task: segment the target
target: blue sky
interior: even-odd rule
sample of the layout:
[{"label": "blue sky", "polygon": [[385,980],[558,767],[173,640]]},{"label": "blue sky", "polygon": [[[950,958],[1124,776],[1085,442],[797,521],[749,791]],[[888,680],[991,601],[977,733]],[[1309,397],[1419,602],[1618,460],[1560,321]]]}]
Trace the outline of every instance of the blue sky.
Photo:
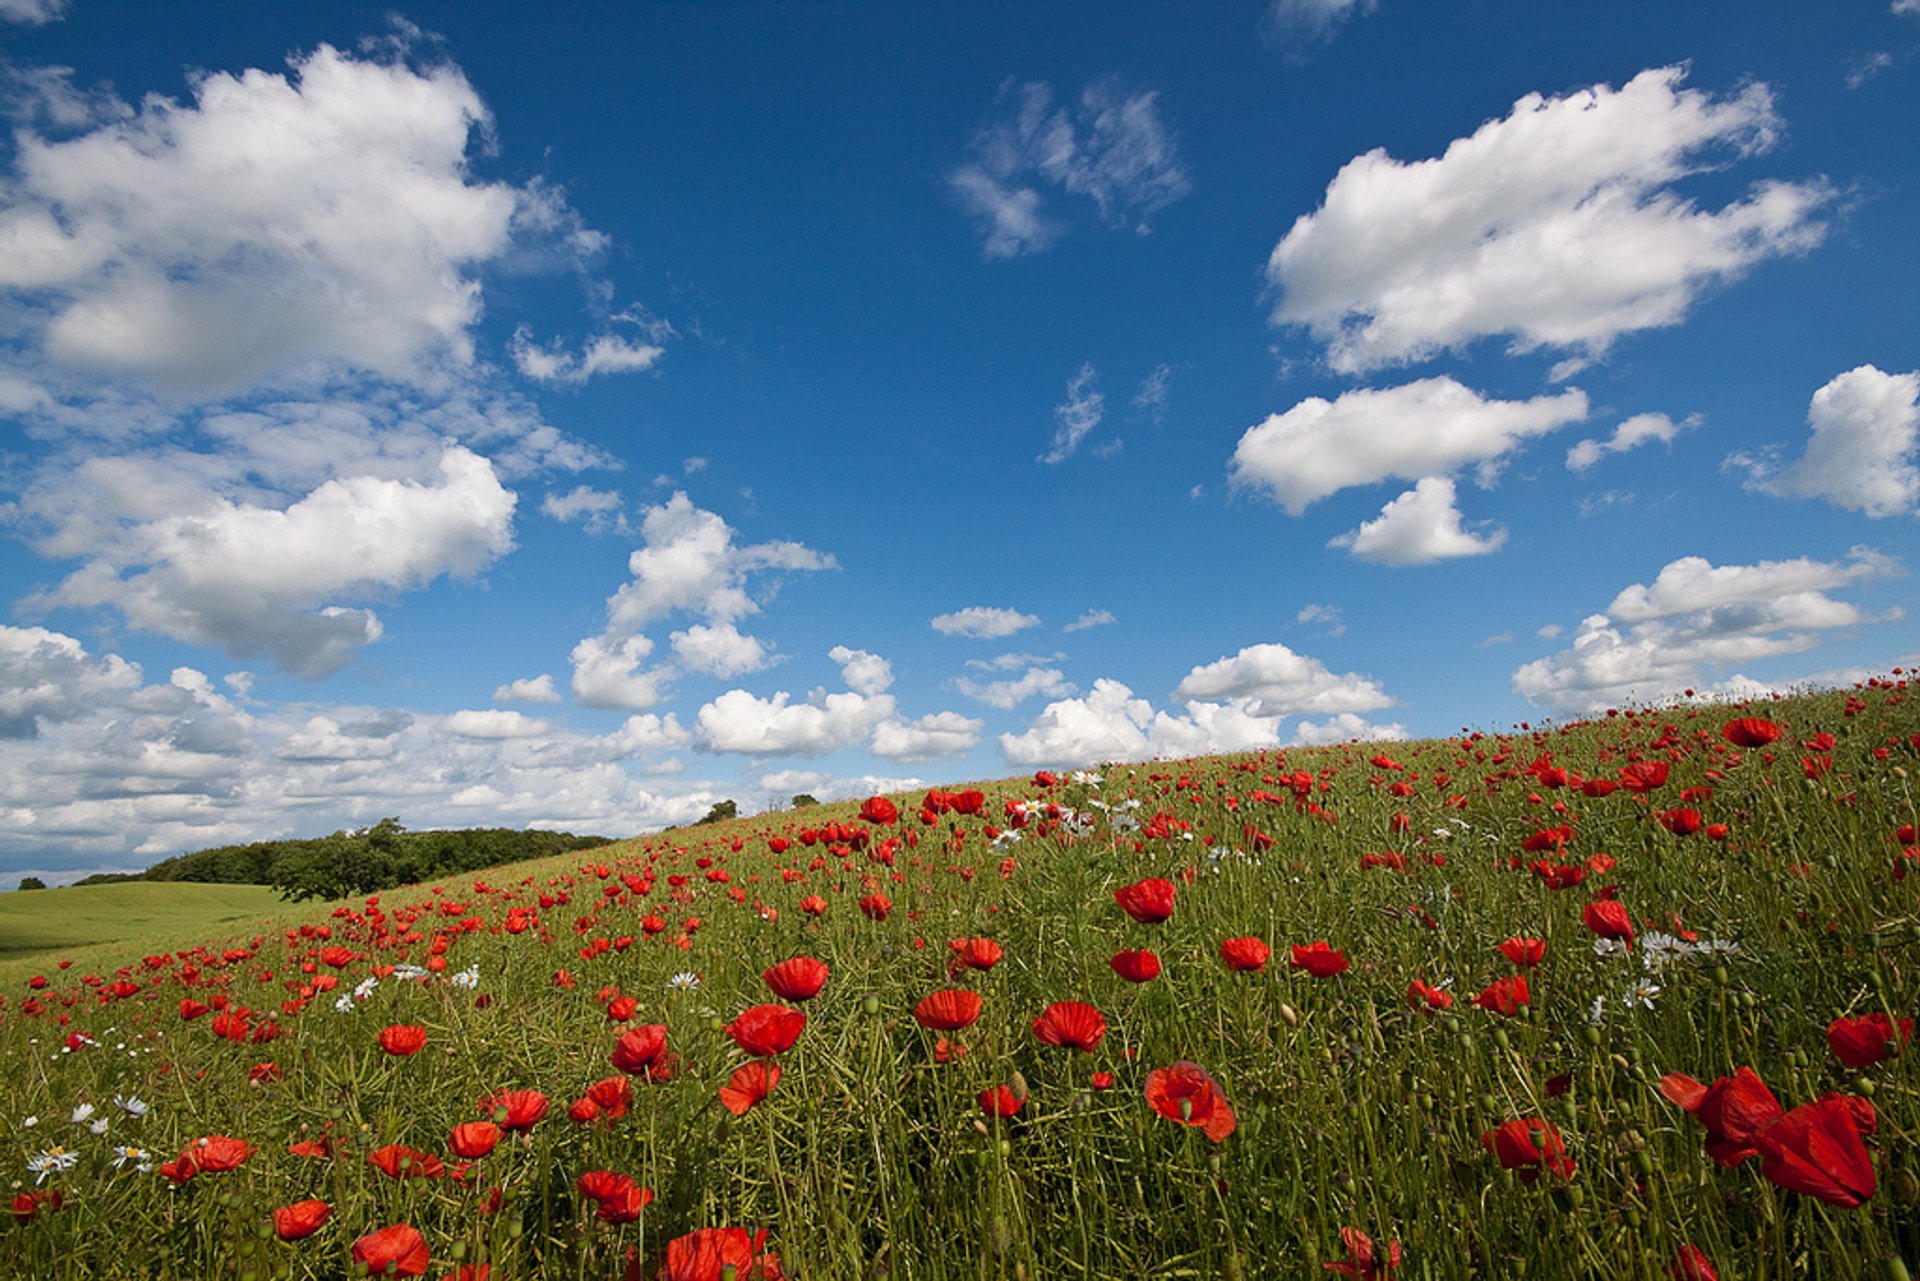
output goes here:
[{"label": "blue sky", "polygon": [[0,157],[0,882],[130,868],[203,846],[370,824],[550,826],[623,836],[697,818],[722,797],[743,808],[1062,766],[1574,718],[1612,705],[1851,680],[1920,657],[1910,622],[1920,493],[1920,3],[1416,4],[1408,0],[1252,0],[1237,4],[621,4],[219,5],[0,0],[0,71],[12,137]]}]

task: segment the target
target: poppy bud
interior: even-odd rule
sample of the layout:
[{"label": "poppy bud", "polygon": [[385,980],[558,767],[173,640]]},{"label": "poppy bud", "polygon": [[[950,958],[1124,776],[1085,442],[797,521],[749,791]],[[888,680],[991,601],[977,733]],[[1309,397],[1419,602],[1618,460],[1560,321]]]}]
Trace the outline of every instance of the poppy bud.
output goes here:
[{"label": "poppy bud", "polygon": [[1883,1261],[1882,1270],[1885,1281],[1911,1281],[1910,1275],[1902,1259],[1897,1255],[1889,1255]]},{"label": "poppy bud", "polygon": [[1296,1011],[1287,1003],[1281,1002],[1278,1008],[1281,1019],[1291,1028],[1297,1028],[1299,1021],[1299,1017]]},{"label": "poppy bud", "polygon": [[1895,1170],[1890,1181],[1892,1190],[1896,1198],[1906,1204],[1912,1204],[1920,1200],[1920,1179],[1910,1167],[1903,1166]]}]

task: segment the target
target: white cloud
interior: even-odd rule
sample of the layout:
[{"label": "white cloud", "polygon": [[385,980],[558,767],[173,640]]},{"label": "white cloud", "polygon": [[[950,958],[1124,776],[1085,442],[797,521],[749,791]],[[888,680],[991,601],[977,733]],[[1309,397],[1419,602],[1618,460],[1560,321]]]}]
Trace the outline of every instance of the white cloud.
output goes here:
[{"label": "white cloud", "polygon": [[628,558],[632,579],[607,601],[610,623],[617,628],[637,631],[677,610],[699,615],[710,623],[731,623],[759,611],[745,587],[751,574],[774,571],[818,571],[838,568],[833,557],[789,540],[736,546],[734,532],[720,515],[695,507],[684,492],[675,492],[667,503],[648,509],[642,524],[643,545]]},{"label": "white cloud", "polygon": [[884,722],[875,729],[871,744],[872,755],[889,760],[906,763],[944,759],[965,753],[978,742],[984,722],[953,712],[939,712],[909,722],[897,719]]},{"label": "white cloud", "polygon": [[31,25],[43,25],[63,18],[70,0],[0,0],[0,20],[15,22]]},{"label": "white cloud", "polygon": [[1147,700],[1134,697],[1131,688],[1110,678],[1099,678],[1087,696],[1051,702],[1021,734],[1004,733],[999,737],[1003,755],[1010,765],[1069,767],[1091,765],[1106,761],[1138,761],[1157,756],[1186,756],[1261,749],[1277,745],[1277,719],[1256,713],[1244,700],[1231,703],[1188,702],[1185,717],[1154,710]]},{"label": "white cloud", "polygon": [[672,673],[662,668],[643,669],[642,665],[653,649],[653,643],[642,634],[622,638],[588,637],[577,643],[569,656],[572,667],[571,690],[577,702],[586,707],[636,711],[651,707],[664,698]]},{"label": "white cloud", "polygon": [[499,484],[489,461],[461,447],[449,447],[438,456],[438,482],[351,476],[328,481],[285,509],[211,498],[183,512],[166,512],[164,497],[82,567],[34,603],[38,605],[114,606],[137,628],[222,649],[236,658],[264,655],[292,674],[316,680],[347,664],[361,646],[379,638],[380,626],[372,612],[327,602],[330,597],[361,598],[392,590],[419,587],[443,575],[474,575],[511,549],[514,495]]},{"label": "white cloud", "polygon": [[1512,690],[1536,705],[1583,714],[1630,702],[1661,700],[1686,688],[1707,686],[1711,672],[1816,648],[1822,632],[1899,618],[1898,609],[1878,618],[1826,593],[1865,578],[1897,572],[1897,562],[1870,549],[1856,548],[1844,563],[1805,559],[1716,567],[1700,557],[1684,557],[1665,566],[1651,585],[1633,584],[1619,592],[1606,613],[1589,616],[1575,629],[1569,649],[1520,667],[1512,677]]},{"label": "white cloud", "polygon": [[970,606],[957,611],[936,616],[930,620],[930,627],[944,635],[954,635],[977,638],[1000,638],[1040,624],[1039,617],[1002,607]]},{"label": "white cloud", "polygon": [[1737,277],[1765,258],[1807,250],[1824,234],[1815,212],[1831,197],[1824,183],[1763,182],[1720,211],[1702,211],[1673,185],[1692,174],[1768,150],[1782,129],[1769,88],[1755,82],[1728,99],[1681,88],[1684,66],[1645,70],[1618,90],[1604,84],[1556,98],[1528,94],[1507,115],[1452,143],[1440,158],[1402,163],[1378,149],[1347,162],[1329,186],[1320,209],[1298,219],[1269,257],[1267,280],[1281,295],[1272,322],[1304,326],[1327,346],[1333,368],[1350,372],[1419,360],[1487,335],[1510,335],[1512,349],[1558,348],[1572,353],[1576,362],[1598,358],[1620,334],[1678,323],[1702,290]]},{"label": "white cloud", "polygon": [[1043,83],[1006,84],[1000,92],[1009,114],[980,131],[972,141],[971,159],[948,176],[951,189],[985,235],[984,252],[988,258],[1009,258],[1046,249],[1065,229],[1065,224],[1042,213],[1042,186],[1090,199],[1107,225],[1147,233],[1151,216],[1188,194],[1191,186],[1179,158],[1177,139],[1160,119],[1155,93],[1124,94],[1111,82],[1086,87],[1075,110],[1053,106],[1051,87]]},{"label": "white cloud", "polygon": [[859,694],[871,696],[881,694],[891,686],[894,680],[890,663],[885,658],[863,650],[855,650],[845,646],[835,646],[828,654],[829,659],[841,667],[843,678],[850,689]]},{"label": "white cloud", "polygon": [[740,633],[731,621],[714,625],[696,624],[682,631],[673,632],[670,638],[673,651],[683,669],[726,679],[769,666],[772,659],[765,645],[756,638]]},{"label": "white cloud", "polygon": [[1296,616],[1295,622],[1319,627],[1324,634],[1336,637],[1344,635],[1346,630],[1342,609],[1336,606],[1309,603],[1300,610]]},{"label": "white cloud", "polygon": [[821,757],[862,742],[878,725],[894,717],[895,701],[889,694],[870,696],[852,692],[828,694],[817,691],[806,703],[793,704],[787,691],[778,691],[769,699],[762,699],[742,689],[733,689],[700,708],[695,720],[694,741],[699,750],[763,756],[796,755]]},{"label": "white cloud", "polygon": [[511,739],[540,737],[550,733],[552,726],[545,720],[527,717],[518,711],[494,709],[456,711],[445,717],[442,724],[446,732],[462,738],[485,739]]},{"label": "white cloud", "polygon": [[602,334],[591,339],[579,355],[566,351],[557,339],[545,346],[534,343],[529,326],[523,324],[515,330],[508,348],[517,368],[525,376],[538,382],[551,384],[578,385],[599,374],[638,372],[652,368],[665,353],[663,347],[653,343],[634,341],[611,334]]},{"label": "white cloud", "polygon": [[0,624],[0,738],[34,738],[42,723],[73,719],[112,695],[139,687],[141,669],[113,654],[92,658],[80,641],[68,635],[38,627],[22,628]]},{"label": "white cloud", "polygon": [[1192,668],[1175,690],[1176,697],[1209,700],[1246,700],[1259,717],[1280,717],[1303,713],[1323,714],[1369,711],[1394,705],[1394,701],[1376,681],[1353,672],[1338,676],[1317,659],[1302,655],[1277,642],[1245,647],[1235,655]]},{"label": "white cloud", "polygon": [[1110,611],[1103,609],[1089,609],[1074,620],[1061,628],[1062,633],[1072,633],[1100,626],[1111,625],[1117,621]]},{"label": "white cloud", "polygon": [[459,71],[445,62],[419,72],[401,62],[354,58],[325,45],[291,60],[291,76],[258,70],[200,75],[190,105],[150,95],[135,112],[67,140],[22,133],[0,216],[0,286],[33,291],[45,352],[69,369],[200,395],[233,391],[316,364],[365,371],[400,381],[431,383],[472,361],[469,328],[481,310],[475,267],[508,251],[517,214],[537,198],[532,190],[471,181],[466,158],[469,138],[490,124],[485,106]]},{"label": "white cloud", "polygon": [[542,500],[541,513],[553,519],[568,523],[580,521],[588,533],[599,534],[612,532],[627,533],[628,527],[624,512],[624,502],[618,493],[581,485],[564,494],[549,493]]},{"label": "white cloud", "polygon": [[1077,692],[1076,687],[1066,680],[1062,670],[1035,666],[1028,668],[1020,678],[985,682],[960,677],[955,687],[968,698],[1005,710],[1034,695],[1044,695],[1050,698],[1057,698]]},{"label": "white cloud", "polygon": [[1700,421],[1696,414],[1677,424],[1662,413],[1644,413],[1627,418],[1617,425],[1611,436],[1604,441],[1596,439],[1583,439],[1570,449],[1565,460],[1568,470],[1583,471],[1591,467],[1605,455],[1623,453],[1651,441],[1670,444],[1680,431],[1698,426]]},{"label": "white cloud", "polygon": [[1464,530],[1461,515],[1456,506],[1455,482],[1446,477],[1430,477],[1419,480],[1415,487],[1387,503],[1378,518],[1363,522],[1357,529],[1335,537],[1327,545],[1347,549],[1357,558],[1394,566],[1427,565],[1445,559],[1488,554],[1498,549],[1506,540],[1506,531],[1497,529],[1482,538]]},{"label": "white cloud", "polygon": [[1504,456],[1532,438],[1586,417],[1588,400],[1577,388],[1527,401],[1488,400],[1447,376],[1384,389],[1364,388],[1346,392],[1333,402],[1314,396],[1246,431],[1232,458],[1232,484],[1263,488],[1292,515],[1345,487],[1371,484],[1391,478],[1414,481],[1447,473],[1467,464],[1478,463],[1483,480],[1491,478]]},{"label": "white cloud", "polygon": [[1144,415],[1157,424],[1163,419],[1169,396],[1169,387],[1173,369],[1167,363],[1160,363],[1139,384],[1130,404],[1136,412]]},{"label": "white cloud", "polygon": [[543,673],[536,677],[517,679],[499,686],[493,691],[492,702],[559,703],[563,698],[554,687],[553,677],[548,673]]},{"label": "white cloud", "polygon": [[1920,14],[1920,0],[1892,0],[1890,7],[1890,12],[1902,15]]},{"label": "white cloud", "polygon": [[1377,0],[1271,0],[1266,19],[1266,27],[1271,36],[1289,45],[1299,45],[1327,40],[1351,17],[1371,14],[1377,6]]},{"label": "white cloud", "polygon": [[1104,411],[1104,397],[1092,387],[1097,372],[1090,363],[1085,363],[1067,384],[1067,399],[1054,408],[1056,428],[1049,450],[1037,459],[1048,464],[1058,464],[1072,455],[1089,432],[1101,421]]},{"label": "white cloud", "polygon": [[664,717],[648,713],[629,716],[609,739],[609,747],[617,759],[685,747],[691,742],[691,736],[672,713]]},{"label": "white cloud", "polygon": [[1873,518],[1909,513],[1920,507],[1920,468],[1915,465],[1916,443],[1920,443],[1920,372],[1888,374],[1869,364],[1836,376],[1814,394],[1807,414],[1812,433],[1802,456],[1781,472],[1758,475],[1759,486],[1781,496],[1817,498]]}]

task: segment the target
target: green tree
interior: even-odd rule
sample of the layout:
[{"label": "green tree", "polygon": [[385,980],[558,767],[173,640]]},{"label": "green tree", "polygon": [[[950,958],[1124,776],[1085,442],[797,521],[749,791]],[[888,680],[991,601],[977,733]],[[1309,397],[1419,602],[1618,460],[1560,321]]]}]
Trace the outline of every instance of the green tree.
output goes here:
[{"label": "green tree", "polygon": [[729,799],[714,804],[703,818],[699,820],[699,824],[708,824],[737,818],[737,805],[733,800]]},{"label": "green tree", "polygon": [[791,808],[798,809],[812,807],[819,804],[818,800],[810,794],[802,793],[793,795],[790,802]]},{"label": "green tree", "polygon": [[21,878],[18,889],[23,891],[30,890],[42,890],[47,888],[43,880],[35,876],[28,875]]}]

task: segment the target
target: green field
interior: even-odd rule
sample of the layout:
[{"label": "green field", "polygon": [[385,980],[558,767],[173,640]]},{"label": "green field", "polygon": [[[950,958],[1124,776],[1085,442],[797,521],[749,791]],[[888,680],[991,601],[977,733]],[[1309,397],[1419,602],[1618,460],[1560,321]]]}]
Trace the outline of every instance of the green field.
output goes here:
[{"label": "green field", "polygon": [[0,975],[10,974],[16,963],[54,950],[78,960],[90,959],[95,948],[126,944],[125,950],[157,950],[252,932],[256,923],[287,909],[275,890],[264,886],[190,883],[130,882],[0,894]]}]

